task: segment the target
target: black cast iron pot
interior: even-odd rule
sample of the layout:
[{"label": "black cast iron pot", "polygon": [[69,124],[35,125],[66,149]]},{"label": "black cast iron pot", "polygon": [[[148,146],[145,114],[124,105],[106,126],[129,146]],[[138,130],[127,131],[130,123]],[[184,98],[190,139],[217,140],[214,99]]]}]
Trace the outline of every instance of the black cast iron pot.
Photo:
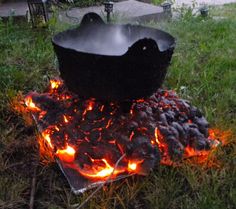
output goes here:
[{"label": "black cast iron pot", "polygon": [[83,18],[81,22],[80,27],[62,32],[54,36],[52,40],[59,63],[59,68],[61,75],[69,90],[77,94],[83,98],[95,98],[99,100],[110,101],[128,101],[139,98],[144,98],[150,95],[160,87],[163,82],[171,59],[175,44],[175,39],[169,34],[160,30],[141,26],[126,24],[128,25],[105,24],[101,18],[96,13],[88,13]]}]

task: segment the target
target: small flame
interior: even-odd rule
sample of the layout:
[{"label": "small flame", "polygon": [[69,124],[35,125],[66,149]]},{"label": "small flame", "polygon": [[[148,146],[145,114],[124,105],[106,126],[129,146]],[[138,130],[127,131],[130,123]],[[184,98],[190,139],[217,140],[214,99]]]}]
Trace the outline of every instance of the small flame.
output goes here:
[{"label": "small flame", "polygon": [[58,131],[59,131],[61,130],[57,127],[59,126],[55,126],[55,130]]},{"label": "small flame", "polygon": [[63,84],[61,80],[50,80],[50,86],[52,90],[58,89],[62,84]]},{"label": "small flame", "polygon": [[25,98],[25,103],[28,108],[32,111],[41,111],[41,109],[35,105],[35,103],[33,101],[31,96],[30,95]]},{"label": "small flame", "polygon": [[129,137],[129,138],[131,142],[134,135],[134,131],[132,131]]},{"label": "small flame", "polygon": [[100,108],[100,111],[103,112],[105,106],[103,104]]},{"label": "small flame", "polygon": [[125,171],[124,167],[123,169],[117,169],[119,168],[114,169],[114,167],[113,167],[108,163],[106,159],[93,159],[92,162],[94,163],[93,166],[87,169],[86,170],[86,166],[84,166],[84,169],[80,169],[80,173],[85,176],[89,178],[96,178],[100,179],[105,178],[111,176],[112,178],[116,176],[116,175],[124,172]]},{"label": "small flame", "polygon": [[64,122],[66,123],[70,122],[69,121],[66,115],[63,115]]},{"label": "small flame", "polygon": [[107,124],[105,128],[106,128],[106,129],[110,127],[112,123],[112,119],[109,119]]},{"label": "small flame", "polygon": [[135,171],[137,169],[137,165],[138,164],[134,163],[129,162],[128,166],[128,170],[131,171]]},{"label": "small flame", "polygon": [[155,131],[155,137],[156,143],[157,143],[159,148],[162,149],[166,150],[164,149],[166,149],[166,145],[161,142],[163,137],[160,132],[158,128],[156,126]]},{"label": "small flame", "polygon": [[130,161],[128,162],[128,166],[127,170],[130,172],[134,173],[134,172],[138,173],[138,165],[142,164],[144,160],[138,160],[134,161]]},{"label": "small flame", "polygon": [[142,103],[146,101],[143,99],[139,99],[135,101],[138,103]]},{"label": "small flame", "polygon": [[159,140],[158,133],[158,128],[156,126],[155,131],[155,138],[158,145],[160,145],[161,144]]},{"label": "small flame", "polygon": [[47,113],[47,111],[41,111],[39,115],[39,119],[42,119]]},{"label": "small flame", "polygon": [[196,152],[192,147],[188,146],[185,148],[185,152],[188,157],[195,156],[198,154]]},{"label": "small flame", "polygon": [[56,154],[61,161],[62,159],[62,161],[70,163],[74,161],[75,157],[75,154],[76,152],[74,148],[68,145],[67,146],[65,149],[61,150],[59,150],[61,149],[57,150]]},{"label": "small flame", "polygon": [[88,111],[92,111],[94,107],[95,104],[94,101],[89,101],[88,105],[86,109]]},{"label": "small flame", "polygon": [[51,148],[53,148],[53,146],[51,142],[50,133],[50,131],[46,129],[46,130],[42,132],[42,135],[43,137]]}]

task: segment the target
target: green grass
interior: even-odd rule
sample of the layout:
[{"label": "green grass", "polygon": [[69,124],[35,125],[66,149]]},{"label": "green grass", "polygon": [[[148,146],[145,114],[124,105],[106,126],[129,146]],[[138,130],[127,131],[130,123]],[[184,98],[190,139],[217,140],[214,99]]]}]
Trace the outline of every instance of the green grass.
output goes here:
[{"label": "green grass", "polygon": [[[236,3],[219,9],[212,9],[211,14],[215,16],[222,16],[226,18],[216,20],[212,17],[205,19],[185,15],[179,20],[150,25],[166,30],[176,37],[177,45],[165,84],[167,88],[176,90],[181,97],[189,99],[193,104],[202,109],[213,127],[217,127],[226,130],[230,129],[232,133],[229,144],[219,148],[212,154],[211,158],[216,159],[220,162],[220,167],[207,167],[206,162],[202,165],[191,163],[187,160],[183,161],[179,167],[170,167],[162,166],[153,171],[148,177],[142,177],[134,176],[128,179],[122,180],[106,186],[93,197],[84,208],[93,209],[147,209],[151,208],[158,209],[220,209],[224,208],[231,209],[236,208],[236,147],[235,142],[236,128],[236,47],[235,43],[236,25]],[[10,21],[6,23],[0,22],[0,155],[0,209],[19,209],[28,208],[33,172],[37,166],[37,178],[35,200],[35,209],[59,209],[70,208],[86,199],[92,191],[76,196],[72,194],[66,181],[55,163],[45,165],[39,160],[36,139],[37,135],[34,127],[25,125],[22,116],[15,113],[12,109],[11,104],[14,98],[20,93],[24,94],[31,90],[43,91],[49,77],[57,75],[55,64],[55,57],[51,44],[51,37],[57,27],[53,22],[48,29],[40,29],[32,30],[28,24],[19,22],[17,24]]]},{"label": "green grass", "polygon": [[161,5],[165,0],[151,0],[152,4],[157,5]]},{"label": "green grass", "polygon": [[[236,115],[236,87],[235,83],[236,77],[236,64],[235,60],[236,52],[236,47],[234,47],[236,27],[235,21],[236,17],[235,12],[232,12],[234,7],[224,6],[227,11],[231,9],[227,17],[225,14],[225,19],[215,20],[213,16],[207,19],[203,19],[200,17],[193,18],[187,15],[182,18],[182,21],[175,21],[168,24],[165,23],[158,26],[176,36],[177,46],[173,59],[172,65],[169,71],[168,78],[166,84],[169,88],[174,88],[184,97],[188,98],[196,105],[203,110],[212,124],[219,124],[226,126],[235,123]],[[213,9],[211,14],[217,13],[218,9]]]}]

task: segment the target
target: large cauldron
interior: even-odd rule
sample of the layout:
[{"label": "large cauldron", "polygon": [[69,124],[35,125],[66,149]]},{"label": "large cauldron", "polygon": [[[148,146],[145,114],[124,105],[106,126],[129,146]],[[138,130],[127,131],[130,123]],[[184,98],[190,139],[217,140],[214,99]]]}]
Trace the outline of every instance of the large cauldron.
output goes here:
[{"label": "large cauldron", "polygon": [[126,24],[128,25],[105,24],[101,18],[96,13],[88,13],[83,17],[80,27],[62,32],[54,36],[52,40],[59,63],[59,68],[61,75],[69,90],[84,98],[95,98],[99,100],[111,101],[115,100],[120,101],[130,100],[149,96],[160,87],[165,77],[167,69],[171,59],[175,44],[175,39],[167,33],[156,29],[141,26]]}]

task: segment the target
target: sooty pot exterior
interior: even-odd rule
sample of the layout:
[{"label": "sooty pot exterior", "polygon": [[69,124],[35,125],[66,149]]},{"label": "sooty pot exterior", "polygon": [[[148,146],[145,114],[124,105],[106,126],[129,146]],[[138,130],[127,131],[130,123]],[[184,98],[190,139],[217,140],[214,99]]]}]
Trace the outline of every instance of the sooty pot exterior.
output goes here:
[{"label": "sooty pot exterior", "polygon": [[[169,34],[159,30],[141,26],[125,25],[119,25],[105,24],[98,15],[89,12],[83,19],[79,28],[65,31],[54,36],[52,40],[59,64],[59,68],[61,76],[69,90],[75,93],[80,97],[85,98],[94,98],[105,101],[124,101],[148,97],[161,86],[165,78],[166,72],[172,56],[175,44],[175,39]],[[92,49],[90,51],[74,49],[69,41],[75,37],[81,42],[80,35],[83,39],[81,41],[90,43],[90,40],[96,39],[96,32],[107,34],[112,36],[113,27],[119,30],[133,44],[127,47],[126,52],[122,54],[104,53],[104,54]],[[157,43],[164,43],[162,47]],[[102,39],[96,42],[106,41]]]}]

